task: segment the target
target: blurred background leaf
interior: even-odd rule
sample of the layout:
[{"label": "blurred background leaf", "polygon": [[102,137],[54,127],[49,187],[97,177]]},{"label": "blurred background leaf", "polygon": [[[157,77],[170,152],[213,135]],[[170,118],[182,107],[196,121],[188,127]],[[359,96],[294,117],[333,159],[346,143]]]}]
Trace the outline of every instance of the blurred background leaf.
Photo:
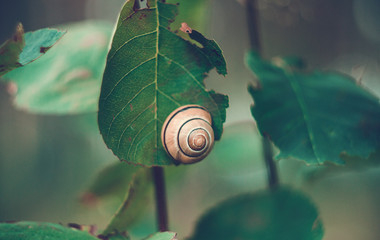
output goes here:
[{"label": "blurred background leaf", "polygon": [[29,32],[24,34],[23,24],[19,23],[14,34],[12,38],[8,40],[0,46],[0,77],[8,72],[32,62],[47,52],[65,33],[64,31],[59,31],[55,29],[41,29],[34,32]]},{"label": "blurred background leaf", "polygon": [[67,31],[66,35],[60,42],[40,59],[19,69],[15,70],[2,77],[10,84],[8,88],[10,93],[14,95],[14,104],[17,108],[25,110],[30,112],[42,114],[69,114],[95,112],[97,109],[97,104],[100,91],[100,87],[107,54],[112,32],[112,25],[106,22],[96,21],[89,21],[62,26],[58,27]]},{"label": "blurred background leaf", "polygon": [[265,61],[254,51],[247,54],[247,63],[260,82],[256,87],[250,86],[249,91],[254,99],[254,104],[251,110],[260,130],[261,134],[269,137],[280,150],[280,154],[275,157],[279,159],[292,157],[303,160],[312,165],[320,165],[327,161],[339,164],[343,164],[340,154],[344,152],[349,155],[366,157],[380,147],[380,109],[379,98],[364,89],[349,76],[337,73],[315,71],[311,73],[305,73],[297,70],[300,63],[291,59],[276,59],[272,62]]},{"label": "blurred background leaf", "polygon": [[93,181],[89,187],[84,193],[82,197],[82,202],[85,204],[90,206],[97,203],[99,201],[105,200],[110,197],[116,197],[121,199],[125,199],[124,198],[131,182],[135,174],[141,167],[118,162],[104,168],[98,173]]},{"label": "blurred background leaf", "polygon": [[135,223],[138,219],[143,217],[146,207],[151,200],[150,196],[153,189],[151,172],[151,168],[142,168],[134,174],[132,179],[129,184],[128,188],[125,191],[125,197],[123,202],[120,207],[112,218],[109,224],[104,231],[103,234],[107,234],[116,231],[121,232],[129,230],[131,224]]},{"label": "blurred background leaf", "polygon": [[227,200],[213,208],[202,217],[197,224],[194,235],[190,239],[197,240],[203,240],[215,239],[226,240],[237,239],[244,240],[259,239],[276,240],[280,239],[287,240],[295,239],[302,240],[320,240],[323,236],[323,227],[316,208],[310,200],[302,194],[286,188],[279,188],[274,190],[267,190],[251,194],[241,195]]}]

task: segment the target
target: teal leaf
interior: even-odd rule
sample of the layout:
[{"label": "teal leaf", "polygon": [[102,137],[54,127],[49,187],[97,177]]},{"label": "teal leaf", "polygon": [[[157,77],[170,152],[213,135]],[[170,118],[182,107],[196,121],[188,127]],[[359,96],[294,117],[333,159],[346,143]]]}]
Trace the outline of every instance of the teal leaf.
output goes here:
[{"label": "teal leaf", "polygon": [[25,34],[21,23],[17,27],[14,36],[8,40],[0,46],[0,77],[8,72],[32,62],[47,52],[65,33],[64,31],[60,31],[55,29],[51,29],[47,28],[38,30],[34,32],[29,32]]},{"label": "teal leaf", "polygon": [[149,8],[134,10],[134,1],[127,1],[122,10],[108,57],[101,90],[98,119],[100,131],[106,144],[120,160],[147,166],[160,166],[173,164],[173,160],[167,156],[160,139],[162,125],[168,115],[178,107],[189,104],[197,104],[206,108],[211,114],[213,118],[213,126],[216,140],[220,139],[228,105],[228,97],[206,89],[203,80],[211,69],[216,68],[222,74],[226,74],[226,65],[220,49],[214,41],[208,40],[198,33],[196,38],[203,47],[199,47],[185,40],[169,30],[169,26],[177,14],[177,5],[165,3],[155,0],[148,0]]},{"label": "teal leaf", "polygon": [[0,240],[64,240],[99,240],[99,239],[87,232],[74,228],[69,228],[58,224],[48,223],[26,222],[19,222],[15,223],[0,223]]},{"label": "teal leaf", "polygon": [[[4,76],[5,80],[10,82],[12,91],[15,95],[14,99],[14,103],[17,108],[36,113],[47,114],[72,114],[93,112],[97,112],[97,103],[100,90],[101,81],[112,32],[112,25],[108,23],[95,21],[89,21],[60,27],[67,30],[65,37],[60,41],[40,59],[21,68],[15,70]],[[43,33],[36,32],[26,39],[32,39],[36,38]],[[28,52],[33,51],[32,47]]]},{"label": "teal leaf", "polygon": [[195,240],[207,240],[211,239],[226,240],[236,239],[243,240],[261,239],[272,240],[284,239],[311,240],[320,240],[323,236],[323,227],[318,215],[316,207],[303,194],[284,188],[279,188],[275,190],[267,190],[251,194],[240,195],[237,197],[229,199],[218,205],[205,214],[199,221],[196,226],[195,233],[190,239]]},{"label": "teal leaf", "polygon": [[251,109],[252,114],[257,122],[258,127],[262,135],[267,135],[281,151],[276,158],[280,159],[292,157],[303,160],[308,164],[322,164],[327,161],[337,164],[345,163],[340,157],[342,153],[354,156],[366,157],[380,147],[380,108],[379,99],[364,89],[350,77],[339,73],[315,71],[308,73],[301,71],[303,64],[293,59],[284,61],[278,58],[271,62],[265,61],[255,52],[250,52],[247,56],[247,63],[260,82],[257,87],[249,86],[249,91],[254,99],[254,104]]}]

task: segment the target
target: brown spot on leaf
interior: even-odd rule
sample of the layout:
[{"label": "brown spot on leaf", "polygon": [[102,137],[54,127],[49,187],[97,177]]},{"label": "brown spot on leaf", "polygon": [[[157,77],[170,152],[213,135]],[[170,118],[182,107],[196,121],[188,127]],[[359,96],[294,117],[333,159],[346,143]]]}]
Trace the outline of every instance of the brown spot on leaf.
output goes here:
[{"label": "brown spot on leaf", "polygon": [[40,47],[40,53],[44,53],[43,54],[47,52],[51,47],[51,46],[47,47]]},{"label": "brown spot on leaf", "polygon": [[130,110],[133,111],[133,106],[134,105],[130,104]]}]

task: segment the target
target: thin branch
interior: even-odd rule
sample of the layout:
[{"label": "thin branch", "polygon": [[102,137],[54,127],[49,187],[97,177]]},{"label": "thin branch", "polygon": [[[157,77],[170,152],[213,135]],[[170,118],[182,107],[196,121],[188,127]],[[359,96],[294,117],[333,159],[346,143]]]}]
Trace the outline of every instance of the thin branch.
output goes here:
[{"label": "thin branch", "polygon": [[257,8],[257,1],[255,0],[246,0],[246,7],[247,21],[248,29],[250,44],[251,48],[261,53],[261,45],[259,37],[259,20]]},{"label": "thin branch", "polygon": [[161,233],[162,232],[168,231],[168,213],[167,208],[166,193],[165,184],[164,173],[164,169],[161,167],[153,167],[152,169],[153,179],[155,187],[156,212],[157,213],[158,229]]},{"label": "thin branch", "polygon": [[[262,52],[260,39],[259,34],[259,20],[257,8],[257,0],[246,0],[247,21],[250,41],[251,48],[255,50],[261,54]],[[272,148],[271,143],[268,136],[263,136],[262,146],[264,154],[264,158],[267,170],[268,176],[268,184],[270,189],[274,189],[279,185],[279,180],[277,171],[276,164],[273,159],[273,152]]]}]

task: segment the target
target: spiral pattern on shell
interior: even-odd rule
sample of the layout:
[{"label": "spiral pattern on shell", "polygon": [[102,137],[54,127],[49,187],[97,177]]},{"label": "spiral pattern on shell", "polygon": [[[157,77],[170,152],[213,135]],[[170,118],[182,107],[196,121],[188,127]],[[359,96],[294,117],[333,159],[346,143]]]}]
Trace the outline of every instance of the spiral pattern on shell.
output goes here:
[{"label": "spiral pattern on shell", "polygon": [[214,144],[214,133],[212,127],[212,119],[210,114],[204,107],[196,105],[187,105],[179,108],[172,112],[167,118],[163,125],[161,133],[161,139],[166,152],[175,160],[185,164],[195,163],[205,158],[211,150]]}]

